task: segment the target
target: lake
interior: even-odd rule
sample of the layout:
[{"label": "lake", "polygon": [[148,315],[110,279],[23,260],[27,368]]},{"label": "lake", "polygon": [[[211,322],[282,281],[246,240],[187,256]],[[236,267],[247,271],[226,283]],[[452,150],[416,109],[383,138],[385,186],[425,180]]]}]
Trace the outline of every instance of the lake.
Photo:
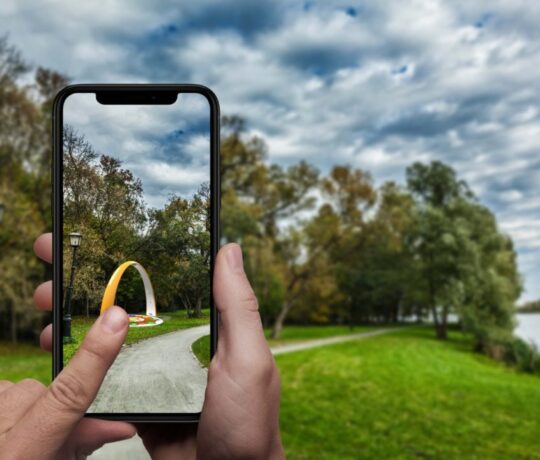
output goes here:
[{"label": "lake", "polygon": [[532,313],[530,314],[517,314],[516,317],[518,321],[518,325],[515,331],[516,335],[529,342],[533,342],[540,348],[540,313]]}]

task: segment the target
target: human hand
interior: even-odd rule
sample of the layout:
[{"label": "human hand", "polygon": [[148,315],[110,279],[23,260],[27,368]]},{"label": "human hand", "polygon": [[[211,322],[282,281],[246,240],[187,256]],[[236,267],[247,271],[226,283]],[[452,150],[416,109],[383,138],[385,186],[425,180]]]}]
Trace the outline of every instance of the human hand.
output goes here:
[{"label": "human hand", "polygon": [[279,459],[284,458],[279,429],[280,381],[278,371],[264,336],[256,298],[243,269],[242,252],[237,244],[228,244],[219,251],[215,265],[213,285],[215,303],[219,313],[218,337],[219,341],[216,353],[209,366],[208,381],[202,413],[198,428],[194,425],[158,425],[146,424],[138,426],[138,432],[153,459],[163,460],[180,458],[229,459],[247,458],[252,459]]},{"label": "human hand", "polygon": [[[135,428],[128,423],[82,418],[92,402],[108,369],[118,353],[128,330],[128,317],[122,309],[115,307],[98,319],[87,335],[78,352],[48,388],[39,382],[28,379],[15,384],[7,381],[0,381],[0,450],[2,459],[79,459],[84,458],[105,443],[130,438],[135,434]],[[48,282],[38,287],[34,296],[37,306],[50,311],[52,304],[52,285]],[[35,245],[35,254],[50,263],[52,256],[52,239],[49,233],[39,238]],[[51,329],[49,325],[41,335],[42,347],[51,350]]]},{"label": "human hand", "polygon": [[[159,460],[185,458],[224,459],[231,458],[278,459],[283,457],[279,428],[279,413],[280,383],[278,371],[264,336],[256,298],[244,272],[241,249],[238,245],[228,244],[219,251],[216,261],[213,284],[215,302],[219,313],[218,335],[219,345],[209,367],[208,382],[200,424],[137,424],[137,430],[152,458]],[[44,309],[50,309],[52,304],[52,282],[42,284],[36,291],[35,300],[37,305]],[[52,240],[50,234],[39,238],[36,243],[36,253],[45,260],[51,261]],[[52,341],[51,329],[49,325],[42,333],[41,342],[43,348],[50,350]],[[48,248],[49,254],[44,256],[43,247]]]}]

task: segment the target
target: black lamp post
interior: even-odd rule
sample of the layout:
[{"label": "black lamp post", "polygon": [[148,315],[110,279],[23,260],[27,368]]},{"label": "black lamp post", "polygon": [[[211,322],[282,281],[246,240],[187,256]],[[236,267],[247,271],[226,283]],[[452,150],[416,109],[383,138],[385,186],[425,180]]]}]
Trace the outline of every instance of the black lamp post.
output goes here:
[{"label": "black lamp post", "polygon": [[83,236],[77,232],[73,232],[69,234],[70,241],[70,245],[72,248],[72,259],[70,277],[69,285],[66,292],[64,307],[63,328],[63,342],[68,343],[72,342],[71,329],[71,303],[75,270],[76,268],[76,253],[77,249],[80,245]]}]

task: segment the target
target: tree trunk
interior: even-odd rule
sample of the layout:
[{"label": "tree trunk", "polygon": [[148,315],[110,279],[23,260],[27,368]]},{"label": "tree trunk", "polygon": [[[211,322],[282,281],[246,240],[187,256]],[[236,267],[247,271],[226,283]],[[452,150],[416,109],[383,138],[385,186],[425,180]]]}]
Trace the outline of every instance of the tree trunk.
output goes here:
[{"label": "tree trunk", "polygon": [[437,312],[436,307],[431,307],[435,328],[437,338],[441,340],[447,340],[447,329],[448,307],[443,307],[440,319]]},{"label": "tree trunk", "polygon": [[202,305],[202,301],[200,297],[197,300],[194,312],[194,317],[199,318],[201,317]]},{"label": "tree trunk", "polygon": [[281,309],[274,323],[272,330],[272,338],[275,339],[279,338],[283,327],[284,322],[291,308],[292,304],[291,302],[285,301],[283,304]]},{"label": "tree trunk", "polygon": [[11,319],[11,341],[14,345],[18,343],[17,328],[17,321],[16,302],[11,301],[11,307],[12,305],[11,311],[12,312]]},{"label": "tree trunk", "polygon": [[447,325],[443,323],[440,323],[440,324],[436,326],[436,334],[438,339],[442,340],[446,340],[447,338]]},{"label": "tree trunk", "polygon": [[445,306],[442,313],[440,322],[437,327],[437,338],[442,340],[446,340],[448,337],[447,328],[448,330],[447,324],[448,326],[448,308]]}]

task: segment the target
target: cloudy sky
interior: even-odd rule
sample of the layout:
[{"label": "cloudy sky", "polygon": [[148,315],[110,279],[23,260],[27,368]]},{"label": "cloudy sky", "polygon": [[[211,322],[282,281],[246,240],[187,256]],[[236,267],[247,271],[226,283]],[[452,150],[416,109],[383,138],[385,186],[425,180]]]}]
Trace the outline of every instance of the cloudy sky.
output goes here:
[{"label": "cloudy sky", "polygon": [[69,96],[64,105],[64,122],[74,128],[79,135],[83,135],[98,153],[110,155],[122,161],[123,167],[133,172],[135,176],[142,180],[144,200],[149,207],[162,208],[173,194],[190,198],[203,183],[210,183],[210,109],[209,104],[203,95],[192,93],[181,94],[174,104],[149,106],[139,105],[102,105],[96,101],[95,94],[83,93]]},{"label": "cloudy sky", "polygon": [[377,183],[391,178],[402,182],[404,166],[416,160],[439,159],[451,164],[469,183],[484,203],[496,212],[503,228],[516,240],[527,289],[523,299],[540,298],[540,27],[540,3],[536,0],[447,1],[431,0],[383,0],[368,2],[266,0],[128,1],[77,2],[70,0],[1,0],[0,11],[1,26],[32,63],[61,70],[75,82],[195,82],[211,86],[219,96],[223,113],[244,115],[252,132],[266,137],[271,161],[288,164],[307,158],[324,172],[334,163],[348,163],[371,171]]}]

